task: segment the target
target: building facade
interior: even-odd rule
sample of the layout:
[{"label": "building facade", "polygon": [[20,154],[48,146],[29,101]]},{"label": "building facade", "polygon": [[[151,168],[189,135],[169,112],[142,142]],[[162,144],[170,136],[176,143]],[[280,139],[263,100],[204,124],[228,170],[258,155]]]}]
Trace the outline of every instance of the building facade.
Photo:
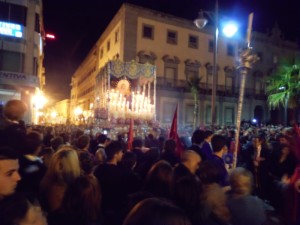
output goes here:
[{"label": "building facade", "polygon": [[44,56],[43,48],[44,44],[44,31],[42,10],[43,10],[42,0],[0,0],[0,98],[1,104],[5,104],[9,99],[22,99],[27,105],[29,110],[25,116],[25,122],[29,123],[34,122],[37,117],[39,102],[33,102],[32,100],[34,96],[40,95],[45,81],[43,62]]},{"label": "building facade", "polygon": [[[140,63],[150,63],[156,66],[157,85],[156,106],[156,117],[162,126],[170,126],[176,105],[178,105],[178,117],[180,128],[191,126],[193,122],[194,102],[191,91],[186,82],[194,78],[199,78],[199,115],[196,122],[201,126],[208,126],[211,122],[211,100],[213,56],[213,27],[208,27],[199,31],[191,21],[126,3],[121,7],[72,77],[71,101],[70,110],[70,118],[74,118],[74,111],[78,106],[84,111],[92,113],[95,100],[95,78],[108,61],[116,59],[126,62],[134,60]],[[276,66],[280,57],[295,58],[300,51],[296,44],[282,40],[278,30],[273,30],[271,34],[253,33],[253,47],[262,60],[256,64],[247,77],[243,111],[241,119],[249,120],[255,117],[265,123],[270,120],[270,114],[266,102],[264,78],[268,76]],[[229,39],[220,35],[218,44],[217,83],[217,92],[215,101],[216,113],[216,124],[223,125],[234,125],[236,116],[239,91],[240,78],[236,69],[236,63],[238,59],[238,51],[242,41],[238,39]]]}]

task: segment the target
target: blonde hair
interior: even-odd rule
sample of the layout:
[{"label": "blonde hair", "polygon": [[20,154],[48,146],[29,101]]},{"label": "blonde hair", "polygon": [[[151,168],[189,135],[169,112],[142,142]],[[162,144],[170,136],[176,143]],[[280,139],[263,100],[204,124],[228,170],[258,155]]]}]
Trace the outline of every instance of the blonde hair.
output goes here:
[{"label": "blonde hair", "polygon": [[48,182],[52,183],[52,182],[63,185],[68,184],[69,184],[75,180],[75,179],[81,175],[81,172],[80,165],[77,152],[72,147],[68,146],[62,146],[58,151],[53,154],[50,160],[46,175],[45,176],[42,183],[44,184],[48,184]]},{"label": "blonde hair", "polygon": [[246,169],[241,167],[237,167],[237,168],[233,170],[230,174],[229,179],[229,181],[233,194],[242,195],[247,195],[251,194],[253,182],[253,177],[251,173],[251,172]]}]

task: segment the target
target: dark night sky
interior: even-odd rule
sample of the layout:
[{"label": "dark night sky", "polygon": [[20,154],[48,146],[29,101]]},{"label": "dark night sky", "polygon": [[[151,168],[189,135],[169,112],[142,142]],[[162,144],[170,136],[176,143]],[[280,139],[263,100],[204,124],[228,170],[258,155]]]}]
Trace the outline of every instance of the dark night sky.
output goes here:
[{"label": "dark night sky", "polygon": [[[188,19],[193,20],[198,16],[198,12],[200,8],[210,11],[214,11],[214,0],[129,0],[127,1],[117,0],[44,0],[44,24],[46,32],[56,34],[56,40],[47,40],[45,48],[45,58],[44,65],[46,69],[46,94],[51,96],[56,100],[61,100],[65,98],[69,98],[71,77],[74,72],[91,48],[120,7],[123,2],[128,2]],[[247,21],[247,17],[250,12],[254,12],[253,30],[264,32],[271,28],[277,23],[279,27],[283,32],[286,39],[295,40],[300,38],[300,0],[219,0],[220,15],[225,15],[238,21],[242,24],[242,29],[246,30]]]}]

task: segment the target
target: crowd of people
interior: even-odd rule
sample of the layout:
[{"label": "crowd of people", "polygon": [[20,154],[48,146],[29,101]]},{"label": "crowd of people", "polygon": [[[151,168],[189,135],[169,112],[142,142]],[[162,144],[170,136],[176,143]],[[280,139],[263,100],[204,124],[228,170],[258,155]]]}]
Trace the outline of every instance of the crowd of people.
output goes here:
[{"label": "crowd of people", "polygon": [[[27,107],[20,100],[11,100],[4,106],[0,121],[0,225],[46,224],[53,225],[199,225],[256,225],[271,224],[300,225],[300,208],[299,204],[300,192],[300,138],[298,128],[270,127],[248,127],[242,129],[238,149],[237,167],[233,168],[231,157],[235,148],[234,129],[229,128],[211,129],[196,129],[191,136],[192,144],[178,154],[176,141],[165,137],[156,137],[151,133],[145,138],[135,137],[130,148],[120,134],[115,141],[102,133],[88,133],[76,126],[27,126],[21,121]],[[270,221],[267,214],[271,209],[277,216]]]}]

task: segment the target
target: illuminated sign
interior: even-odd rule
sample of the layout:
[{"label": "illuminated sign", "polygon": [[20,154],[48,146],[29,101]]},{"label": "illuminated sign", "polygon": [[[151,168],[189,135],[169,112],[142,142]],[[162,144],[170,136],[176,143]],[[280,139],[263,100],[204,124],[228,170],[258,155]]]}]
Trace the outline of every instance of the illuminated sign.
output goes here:
[{"label": "illuminated sign", "polygon": [[0,35],[4,35],[11,36],[15,37],[22,38],[23,34],[23,30],[21,25],[7,22],[4,22],[0,21]]},{"label": "illuminated sign", "polygon": [[21,73],[5,71],[0,71],[0,84],[6,84],[18,86],[19,85],[34,87],[38,87],[39,85],[39,79],[37,76],[29,75]]}]

